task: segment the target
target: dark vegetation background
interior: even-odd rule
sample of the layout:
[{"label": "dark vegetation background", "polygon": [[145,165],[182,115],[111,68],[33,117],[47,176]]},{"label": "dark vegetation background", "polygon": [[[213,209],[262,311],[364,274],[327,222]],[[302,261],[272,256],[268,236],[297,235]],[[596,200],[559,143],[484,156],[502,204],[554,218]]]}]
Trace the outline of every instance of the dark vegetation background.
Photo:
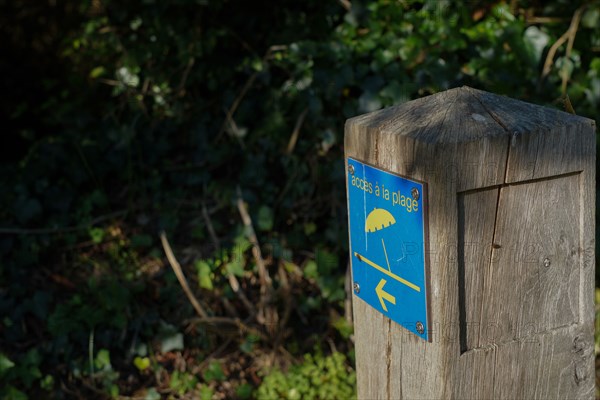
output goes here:
[{"label": "dark vegetation background", "polygon": [[[354,392],[352,329],[348,304],[346,207],[343,164],[343,125],[346,118],[464,84],[551,107],[564,108],[562,97],[567,92],[577,113],[597,120],[600,101],[600,4],[568,1],[339,1],[141,0],[0,0],[0,104],[2,137],[0,169],[0,399],[175,398],[349,398]],[[178,261],[190,287],[188,297],[175,275]],[[171,247],[177,260],[165,257]]]}]

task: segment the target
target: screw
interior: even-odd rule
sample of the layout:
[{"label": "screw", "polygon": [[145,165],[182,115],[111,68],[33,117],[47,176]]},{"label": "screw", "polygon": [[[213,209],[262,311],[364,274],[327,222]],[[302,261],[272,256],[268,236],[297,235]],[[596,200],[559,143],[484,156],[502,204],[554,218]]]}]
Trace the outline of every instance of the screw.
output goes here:
[{"label": "screw", "polygon": [[412,188],[411,192],[413,200],[418,200],[420,196],[419,190],[416,188]]},{"label": "screw", "polygon": [[348,167],[349,173],[352,175],[354,175],[355,169],[354,171],[354,166],[350,164]]},{"label": "screw", "polygon": [[353,289],[356,294],[358,294],[360,291],[360,287],[358,283],[356,282],[354,282],[353,285]]},{"label": "screw", "polygon": [[424,327],[422,323],[421,322],[417,322],[416,325],[416,329],[419,334],[423,334],[424,332]]},{"label": "screw", "polygon": [[543,263],[544,267],[548,268],[551,264],[551,262],[549,258],[544,258]]}]

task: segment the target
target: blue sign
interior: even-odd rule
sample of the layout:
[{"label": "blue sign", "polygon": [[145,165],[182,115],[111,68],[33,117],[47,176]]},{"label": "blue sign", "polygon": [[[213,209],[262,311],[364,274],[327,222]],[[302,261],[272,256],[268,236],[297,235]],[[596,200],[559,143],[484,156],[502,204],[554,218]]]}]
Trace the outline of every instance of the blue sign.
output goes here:
[{"label": "blue sign", "polygon": [[429,341],[429,316],[427,303],[426,227],[426,187],[424,183],[410,180],[352,159],[347,158],[347,167],[351,261],[355,295],[386,316],[423,339]]}]

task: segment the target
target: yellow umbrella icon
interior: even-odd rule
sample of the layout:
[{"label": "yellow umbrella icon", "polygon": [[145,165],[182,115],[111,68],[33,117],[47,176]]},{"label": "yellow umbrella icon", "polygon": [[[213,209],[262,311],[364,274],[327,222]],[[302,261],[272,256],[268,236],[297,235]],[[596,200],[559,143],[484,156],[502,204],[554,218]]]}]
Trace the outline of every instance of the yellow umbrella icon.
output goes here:
[{"label": "yellow umbrella icon", "polygon": [[[373,211],[371,211],[367,217],[365,225],[365,232],[374,232],[383,229],[392,225],[396,223],[396,221],[392,214],[388,210],[375,208]],[[385,245],[383,238],[381,239],[388,268],[391,273],[391,270]]]},{"label": "yellow umbrella icon", "polygon": [[[396,221],[393,215],[388,210],[375,208],[367,217],[365,224],[365,232],[372,233],[394,225]],[[357,252],[354,252],[354,256],[360,261],[365,263],[374,268],[418,292],[420,292],[420,287],[391,272],[391,269],[384,241],[382,237],[382,244],[388,268],[387,270]],[[376,291],[382,302],[382,306],[387,312],[387,309],[381,299],[382,297],[391,301],[390,299],[394,299],[393,304],[395,304],[395,298],[383,291],[383,287],[386,281],[382,279],[379,284]],[[382,296],[389,296],[389,298]]]}]

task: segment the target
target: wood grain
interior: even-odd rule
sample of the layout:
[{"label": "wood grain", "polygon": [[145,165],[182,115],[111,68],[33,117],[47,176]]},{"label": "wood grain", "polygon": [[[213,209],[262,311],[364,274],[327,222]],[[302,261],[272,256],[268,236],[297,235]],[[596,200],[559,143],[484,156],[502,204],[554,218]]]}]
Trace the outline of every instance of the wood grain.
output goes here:
[{"label": "wood grain", "polygon": [[[422,341],[356,297],[353,297],[358,387],[360,399],[391,399],[592,398],[594,394],[593,346],[594,294],[595,125],[591,120],[469,88],[463,87],[353,118],[345,123],[345,155],[407,177],[427,182],[429,193],[429,252],[432,343]],[[544,258],[549,258],[550,266],[544,266]]]}]

